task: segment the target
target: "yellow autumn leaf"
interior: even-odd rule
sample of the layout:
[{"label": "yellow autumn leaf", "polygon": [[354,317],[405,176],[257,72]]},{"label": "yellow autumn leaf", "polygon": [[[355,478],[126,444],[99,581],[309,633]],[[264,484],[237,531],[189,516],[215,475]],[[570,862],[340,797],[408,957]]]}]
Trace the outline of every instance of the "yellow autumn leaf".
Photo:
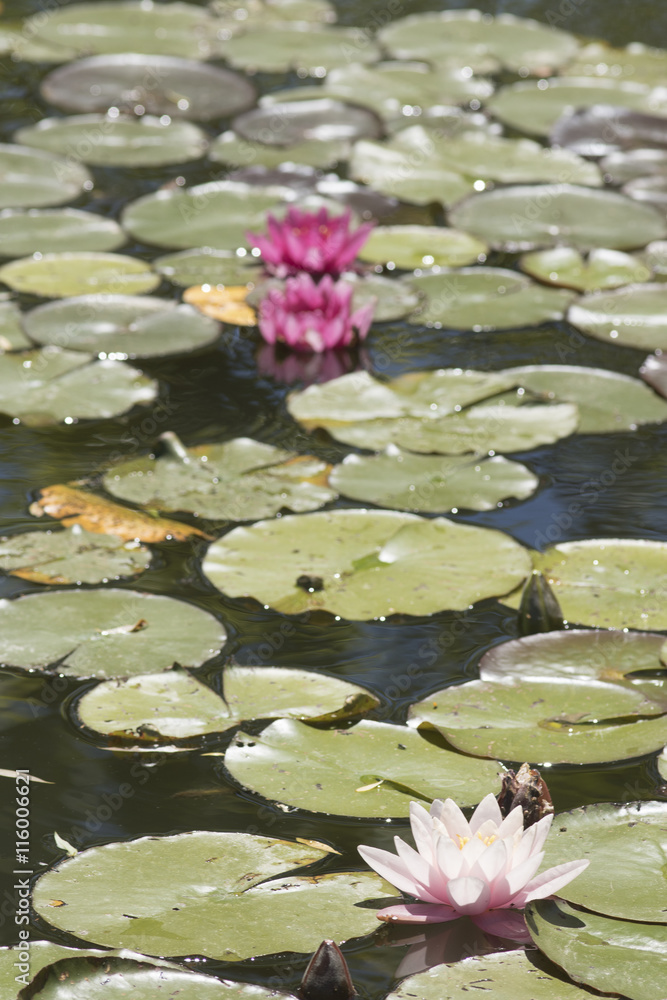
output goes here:
[{"label": "yellow autumn leaf", "polygon": [[244,301],[253,285],[231,286],[225,286],[221,285],[213,286],[207,284],[199,286],[192,286],[186,289],[183,294],[183,300],[196,308],[207,316],[228,324],[243,326],[254,326],[257,322],[256,311]]}]

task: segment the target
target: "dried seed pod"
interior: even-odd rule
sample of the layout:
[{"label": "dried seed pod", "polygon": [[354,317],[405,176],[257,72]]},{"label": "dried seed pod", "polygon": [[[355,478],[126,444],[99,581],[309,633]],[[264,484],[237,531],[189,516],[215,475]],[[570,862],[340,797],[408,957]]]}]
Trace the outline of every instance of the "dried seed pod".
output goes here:
[{"label": "dried seed pod", "polygon": [[547,785],[537,769],[531,769],[528,763],[524,763],[517,772],[510,770],[502,777],[502,787],[497,799],[503,816],[507,816],[512,809],[521,806],[524,814],[524,828],[531,826],[545,816],[555,811]]}]

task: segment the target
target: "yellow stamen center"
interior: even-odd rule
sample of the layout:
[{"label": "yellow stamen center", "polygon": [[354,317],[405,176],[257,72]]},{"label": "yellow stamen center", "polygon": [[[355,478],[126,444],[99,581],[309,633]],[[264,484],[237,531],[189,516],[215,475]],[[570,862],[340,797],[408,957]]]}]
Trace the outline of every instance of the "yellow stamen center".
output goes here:
[{"label": "yellow stamen center", "polygon": [[[492,834],[483,838],[478,832],[477,838],[481,840],[486,846],[490,846],[494,841],[498,839],[496,834]],[[456,834],[456,837],[459,843],[458,844],[460,851],[468,843],[471,838]]]}]

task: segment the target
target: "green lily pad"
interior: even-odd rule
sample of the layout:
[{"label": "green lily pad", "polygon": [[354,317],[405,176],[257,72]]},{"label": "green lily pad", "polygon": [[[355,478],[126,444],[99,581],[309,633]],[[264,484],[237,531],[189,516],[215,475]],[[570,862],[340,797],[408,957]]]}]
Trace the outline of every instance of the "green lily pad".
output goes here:
[{"label": "green lily pad", "polygon": [[[283,103],[273,101],[245,113],[234,119],[233,126],[236,133],[250,142],[276,147],[288,148],[297,143],[320,141],[325,143],[333,141],[344,141],[349,143],[361,138],[378,138],[382,133],[382,125],[376,115],[362,107],[329,98],[318,89],[318,97],[314,99],[301,99],[302,88],[294,92],[299,99]],[[284,154],[283,162],[290,157]]]},{"label": "green lily pad", "polygon": [[520,678],[501,682],[475,680],[439,691],[411,707],[409,715],[413,725],[428,723],[436,728],[452,746],[464,753],[511,761],[529,761],[543,765],[556,763],[593,764],[640,757],[661,747],[667,739],[667,715],[661,715],[666,705],[649,700],[640,692],[611,683],[580,679],[575,686],[558,679],[551,681]]},{"label": "green lily pad", "polygon": [[374,303],[373,322],[384,322],[402,319],[411,313],[419,304],[420,296],[410,277],[403,279],[393,279],[377,275],[359,275],[347,274],[343,280],[353,285],[354,291],[352,300],[353,308],[357,309],[372,301]]},{"label": "green lily pad", "polygon": [[526,911],[526,918],[531,934],[541,951],[550,959],[563,967],[572,978],[606,994],[616,994],[619,990],[630,1000],[653,1000],[664,992],[664,985],[667,974],[667,926],[618,920],[576,909],[560,900],[550,899],[530,903]]},{"label": "green lily pad", "polygon": [[[463,609],[484,598],[507,593],[526,577],[530,561],[526,550],[501,532],[454,523],[443,518],[427,520],[405,513],[343,509],[258,522],[247,528],[237,528],[211,545],[202,568],[211,582],[232,597],[250,596],[285,613],[298,613],[311,608],[322,608],[351,620],[362,620],[394,614],[428,615],[443,609]],[[307,585],[315,578],[316,587]]]},{"label": "green lily pad", "polygon": [[382,455],[367,457],[351,455],[333,469],[328,481],[339,493],[350,498],[400,510],[437,513],[462,508],[489,510],[498,506],[507,498],[525,499],[535,491],[540,481],[524,466],[498,456],[479,460],[469,458],[417,455],[394,449]]},{"label": "green lily pad", "polygon": [[0,213],[0,255],[7,257],[19,257],[36,253],[58,253],[64,251],[113,251],[126,242],[126,237],[119,225],[111,219],[106,219],[94,213],[71,209],[39,209],[19,210],[6,209]]},{"label": "green lily pad", "polygon": [[79,164],[43,151],[15,144],[0,144],[0,208],[34,208],[64,204],[77,198],[83,191],[92,189],[93,182],[87,170]]},{"label": "green lily pad", "polygon": [[649,355],[644,361],[640,369],[640,374],[643,380],[655,390],[659,394],[663,397],[667,398],[667,358],[662,355]]},{"label": "green lily pad", "polygon": [[462,806],[474,804],[498,786],[499,764],[459,756],[437,747],[406,727],[362,720],[349,730],[319,730],[295,720],[283,719],[273,723],[256,738],[239,733],[225,753],[225,766],[237,782],[268,799],[309,811],[359,817],[406,817],[411,799],[417,798],[427,802],[437,797],[451,796]]},{"label": "green lily pad", "polygon": [[535,568],[542,572],[555,594],[566,620],[573,623],[609,628],[633,628],[646,630],[667,629],[667,609],[663,598],[667,544],[643,539],[589,539],[553,546],[540,553],[534,553]]},{"label": "green lily pad", "polygon": [[380,50],[361,28],[346,28],[296,22],[285,24],[278,22],[273,24],[252,26],[242,34],[219,44],[217,53],[232,66],[248,71],[283,72],[290,70],[299,70],[314,76],[322,76],[324,71],[340,66],[346,66],[351,62],[374,62],[380,58]]},{"label": "green lily pad", "polygon": [[266,226],[266,213],[275,210],[282,202],[295,200],[295,191],[285,186],[256,187],[242,182],[225,180],[209,182],[189,189],[164,190],[144,196],[129,204],[123,212],[122,226],[140,241],[169,248],[184,249],[207,246],[217,249],[232,250],[246,246],[245,232],[261,230]]},{"label": "green lily pad", "polygon": [[176,2],[147,6],[139,0],[107,0],[107,2],[69,4],[67,7],[51,10],[46,18],[37,13],[25,22],[24,30],[30,35],[54,44],[61,44],[75,49],[81,54],[138,52],[150,54],[170,55],[196,59],[207,59],[211,54],[211,42],[215,40],[216,21],[205,9],[188,3]]},{"label": "green lily pad", "polygon": [[0,29],[0,51],[4,55],[8,55],[17,61],[47,63],[62,63],[76,58],[78,53],[75,49],[59,44],[52,44],[26,33],[24,22],[20,21],[6,20],[6,14]]},{"label": "green lily pad", "polygon": [[415,997],[425,1000],[456,1000],[468,993],[487,990],[492,993],[494,1000],[584,1000],[592,995],[585,989],[556,977],[544,967],[544,961],[537,951],[526,952],[522,949],[474,957],[467,957],[453,964],[439,965],[404,979],[397,989],[388,995],[387,1000],[411,1000]]},{"label": "green lily pad", "polygon": [[503,14],[494,18],[475,10],[449,10],[444,12],[416,14],[396,20],[382,28],[378,34],[381,44],[395,57],[401,59],[419,58],[429,60],[455,59],[479,72],[493,71],[502,66],[509,69],[540,73],[565,64],[576,54],[579,44],[575,36],[536,21]]},{"label": "green lily pad", "polygon": [[12,350],[24,350],[33,346],[26,336],[21,325],[21,311],[17,304],[11,301],[3,301],[0,297],[0,352]]},{"label": "green lily pad", "polygon": [[338,941],[371,933],[377,926],[375,900],[389,894],[388,884],[373,873],[359,872],[274,879],[278,874],[319,860],[325,853],[314,848],[243,833],[192,832],[170,837],[150,837],[88,849],[41,876],[33,891],[33,907],[50,924],[84,939],[156,954],[198,954],[225,961],[238,961],[252,956],[285,951],[311,953],[329,933]]},{"label": "green lily pad", "polygon": [[136,258],[118,254],[80,251],[76,252],[48,253],[34,257],[25,257],[3,265],[0,269],[0,280],[16,291],[47,297],[66,297],[80,295],[90,292],[101,294],[145,293],[154,290],[160,283],[160,277],[152,271],[149,264]]},{"label": "green lily pad", "polygon": [[351,144],[343,139],[320,140],[314,139],[283,146],[274,146],[246,140],[231,130],[223,133],[212,142],[208,152],[209,159],[214,162],[223,163],[237,167],[242,167],[252,164],[273,168],[287,162],[306,165],[323,169],[334,167],[337,163],[345,161],[350,157]]},{"label": "green lily pad", "polygon": [[654,209],[610,190],[599,190],[566,184],[507,187],[474,195],[461,202],[449,213],[449,223],[488,241],[493,247],[514,252],[558,245],[564,242],[581,250],[603,247],[620,250],[641,247],[665,235],[664,217]]},{"label": "green lily pad", "polygon": [[115,496],[157,510],[181,510],[212,519],[249,520],[274,515],[284,508],[299,512],[314,510],[336,497],[336,491],[326,486],[327,463],[312,456],[300,456],[248,438],[237,438],[221,444],[200,445],[194,448],[173,447],[160,457],[144,456],[114,466],[103,477],[105,488]]},{"label": "green lily pad", "polygon": [[200,159],[206,152],[208,143],[206,134],[198,127],[188,122],[164,120],[148,115],[137,118],[126,115],[111,115],[89,114],[63,118],[42,119],[36,125],[23,128],[16,133],[16,140],[26,145],[67,156],[70,162],[74,160],[93,165],[129,167],[154,167]]},{"label": "green lily pad", "polygon": [[667,149],[647,149],[641,148],[613,152],[606,156],[600,162],[600,166],[609,182],[615,185],[621,185],[636,178],[657,175],[665,175],[667,171]]},{"label": "green lily pad", "polygon": [[573,60],[567,64],[567,75],[574,77],[586,77],[633,81],[653,86],[663,86],[667,71],[667,54],[664,49],[651,47],[638,42],[633,42],[623,47],[613,47],[604,42],[590,42],[579,49]]},{"label": "green lily pad", "polygon": [[175,670],[157,674],[139,674],[128,679],[103,682],[85,693],[77,703],[76,711],[79,722],[90,730],[107,736],[161,740],[188,740],[208,734],[223,732],[248,719],[283,718],[311,719],[343,711],[346,700],[355,699],[366,712],[379,703],[363,688],[336,678],[303,670],[267,667],[257,668],[232,665],[224,671],[224,700],[210,688],[185,671]]},{"label": "green lily pad", "polygon": [[571,292],[560,289],[545,288],[517,272],[500,268],[478,267],[456,269],[442,269],[439,273],[422,275],[413,279],[413,286],[425,296],[425,302],[410,318],[410,323],[433,325],[459,329],[490,330],[533,325],[562,318],[573,297]]},{"label": "green lily pad", "polygon": [[285,21],[299,21],[333,23],[336,19],[336,8],[327,0],[235,0],[230,8],[229,0],[212,0],[209,7],[225,24],[231,30],[237,32],[247,24],[264,23],[270,20]]},{"label": "green lily pad", "polygon": [[667,784],[667,747],[659,756],[657,761],[658,771],[660,775],[664,780]]},{"label": "green lily pad", "polygon": [[164,255],[152,261],[152,268],[173,284],[184,287],[207,284],[212,286],[221,285],[242,285],[257,282],[264,274],[263,269],[252,256],[240,257],[230,250],[215,250],[209,247],[202,247]]},{"label": "green lily pad", "polygon": [[43,349],[13,354],[0,355],[0,411],[19,419],[29,426],[39,426],[61,422],[72,423],[80,419],[95,419],[113,417],[130,409],[135,405],[153,401],[157,395],[157,384],[144,376],[136,369],[115,360],[93,360],[90,356],[50,346]]},{"label": "green lily pad", "polygon": [[571,288],[584,292],[615,288],[635,282],[648,282],[651,278],[651,270],[638,258],[616,250],[595,249],[585,256],[577,249],[565,247],[558,247],[552,249],[525,254],[519,262],[522,269],[534,278],[549,284]]},{"label": "green lily pad", "polygon": [[522,81],[499,89],[487,104],[487,108],[505,124],[524,132],[547,135],[560,117],[579,108],[586,108],[596,105],[607,105],[661,115],[667,113],[667,99],[662,88],[654,88],[645,84],[628,80],[561,77],[554,77],[547,80]]},{"label": "green lily pad", "polygon": [[545,864],[551,866],[573,858],[590,858],[590,864],[587,870],[557,893],[570,902],[609,916],[629,920],[667,923],[667,905],[663,889],[665,856],[667,849],[667,803],[655,801],[637,803],[589,805],[558,816],[545,846]]},{"label": "green lily pad", "polygon": [[135,542],[126,542],[116,536],[89,533],[77,525],[62,530],[27,532],[0,539],[0,569],[12,575],[34,582],[47,584],[98,583],[138,575],[148,568],[151,558],[148,548]]},{"label": "green lily pad", "polygon": [[214,343],[220,332],[219,324],[188,305],[164,299],[126,295],[92,294],[44,304],[29,311],[23,317],[24,328],[30,337],[39,344],[66,344],[68,349],[106,355],[118,358],[153,357],[192,351]]},{"label": "green lily pad", "polygon": [[659,173],[651,176],[640,176],[624,184],[622,191],[634,200],[653,207],[659,211],[664,211],[667,201],[667,178]]},{"label": "green lily pad", "polygon": [[[57,662],[58,673],[70,676],[107,678],[127,676],[166,669],[176,662],[192,667],[199,666],[219,651],[226,638],[225,630],[212,616],[188,603],[161,596],[120,589],[101,589],[38,593],[0,602],[0,617],[3,633],[2,663],[26,669],[44,669]],[[69,623],[66,632],[62,628],[63,620]]]},{"label": "green lily pad", "polygon": [[667,305],[667,286],[662,283],[629,286],[610,292],[599,292],[583,297],[573,304],[568,314],[571,323],[588,334],[602,340],[650,350],[667,349],[667,321],[664,316]]},{"label": "green lily pad", "polygon": [[398,268],[409,269],[437,266],[457,267],[474,263],[489,250],[484,242],[466,233],[444,227],[409,225],[376,227],[371,233],[358,255],[361,260],[377,263],[393,262]]},{"label": "green lily pad", "polygon": [[[207,121],[236,114],[254,104],[256,95],[253,85],[243,76],[225,68],[178,57],[134,52],[131,46],[117,54],[92,56],[69,63],[50,72],[43,80],[40,89],[45,100],[63,110],[73,112],[106,114],[110,107],[116,107],[120,113],[143,114],[200,121]],[[97,9],[102,6],[118,8],[120,4],[114,3],[90,5]],[[161,4],[159,10],[166,10],[171,5]],[[134,27],[131,22],[125,28],[131,32]],[[201,14],[203,8],[193,8]]]}]

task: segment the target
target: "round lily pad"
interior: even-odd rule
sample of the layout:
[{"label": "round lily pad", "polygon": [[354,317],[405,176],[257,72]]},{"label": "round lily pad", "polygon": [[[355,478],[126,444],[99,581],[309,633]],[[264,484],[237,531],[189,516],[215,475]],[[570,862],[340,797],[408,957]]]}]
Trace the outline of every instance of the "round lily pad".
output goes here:
[{"label": "round lily pad", "polygon": [[93,183],[88,171],[79,164],[43,151],[15,144],[0,144],[0,208],[34,208],[64,204],[77,198],[83,191],[92,189]]},{"label": "round lily pad", "polygon": [[237,528],[212,544],[203,563],[204,574],[229,596],[252,596],[282,612],[295,613],[318,607],[352,620],[363,620],[397,613],[427,615],[444,608],[463,609],[481,599],[509,592],[526,577],[530,562],[527,551],[501,532],[454,523],[443,518],[426,520],[410,514],[344,509],[258,522],[247,528]]},{"label": "round lily pad", "polygon": [[160,282],[160,276],[155,274],[146,262],[117,253],[83,252],[49,253],[15,260],[0,267],[0,280],[16,291],[47,297],[66,297],[79,295],[91,291],[99,294],[146,293],[156,288]]},{"label": "round lily pad", "polygon": [[637,150],[646,153],[650,150],[667,146],[667,121],[663,114],[651,114],[621,106],[625,101],[618,101],[618,94],[613,90],[607,98],[590,106],[583,106],[576,109],[569,108],[555,123],[550,133],[550,143],[569,148],[583,156],[602,157],[623,150]]},{"label": "round lily pad", "polygon": [[111,115],[90,114],[63,118],[44,118],[35,125],[20,129],[15,138],[26,145],[67,156],[70,162],[75,159],[91,165],[130,167],[153,167],[199,159],[205,154],[208,143],[206,134],[198,127],[186,121],[171,121],[168,116],[158,118],[148,115],[137,118],[127,115]]},{"label": "round lily pad", "polygon": [[185,671],[174,670],[158,674],[140,674],[123,681],[115,680],[102,683],[83,694],[76,706],[76,713],[81,725],[102,735],[132,739],[143,738],[159,741],[188,740],[207,734],[223,732],[248,719],[292,717],[305,720],[338,713],[343,716],[346,699],[362,702],[366,712],[379,703],[362,688],[339,679],[308,671],[268,667],[257,668],[234,665],[224,669],[224,700],[210,688]]},{"label": "round lily pad", "polygon": [[221,285],[236,286],[253,283],[260,279],[264,272],[255,258],[248,256],[240,257],[230,250],[215,250],[209,247],[205,247],[164,255],[152,261],[152,268],[173,284],[185,287],[208,284],[212,286]]},{"label": "round lily pad", "polygon": [[667,320],[664,315],[667,308],[667,286],[663,283],[631,285],[611,292],[598,292],[583,297],[571,306],[567,317],[571,323],[588,334],[602,340],[650,350],[667,349]]},{"label": "round lily pad", "polygon": [[108,491],[125,500],[159,510],[184,510],[212,519],[247,520],[270,516],[285,508],[298,512],[314,510],[336,497],[337,493],[326,485],[327,463],[312,456],[298,455],[248,438],[237,438],[221,444],[200,445],[189,449],[173,447],[160,457],[144,456],[115,466],[105,474],[103,482]]},{"label": "round lily pad", "polygon": [[123,413],[136,404],[150,402],[157,397],[157,384],[144,376],[136,369],[115,360],[93,360],[88,356],[50,346],[39,350],[14,354],[0,355],[0,411],[15,417],[32,426],[46,425],[61,422],[71,423],[82,418],[92,419],[107,418]]},{"label": "round lily pad", "polygon": [[425,301],[410,318],[411,323],[443,326],[460,329],[489,330],[534,325],[551,320],[560,320],[572,299],[572,293],[564,290],[544,288],[517,272],[499,268],[482,267],[444,269],[436,274],[427,274],[413,279],[413,286],[425,296]]},{"label": "round lily pad", "polygon": [[43,254],[67,251],[113,251],[126,242],[126,237],[119,225],[114,220],[104,218],[94,213],[65,208],[61,209],[32,209],[26,210],[6,209],[0,213],[0,255],[8,257],[20,257],[38,252]]},{"label": "round lily pad", "polygon": [[481,72],[493,71],[502,66],[513,70],[543,73],[566,63],[576,54],[579,44],[575,36],[539,22],[503,13],[494,18],[477,10],[449,10],[444,12],[415,14],[395,20],[381,29],[378,36],[383,46],[396,58],[403,59],[411,58],[440,60],[452,58]]},{"label": "round lily pad", "polygon": [[360,29],[316,25],[297,21],[290,24],[279,23],[253,26],[242,34],[220,44],[217,51],[230,65],[247,71],[284,72],[291,70],[300,70],[314,76],[322,76],[326,70],[339,66],[347,66],[351,62],[374,62],[380,58],[380,51],[369,36]]},{"label": "round lily pad", "polygon": [[457,267],[475,263],[480,256],[485,254],[488,248],[484,242],[466,233],[444,227],[404,225],[377,227],[373,230],[358,255],[361,260],[385,264],[392,261],[398,268],[409,269],[437,266]]},{"label": "round lily pad", "polygon": [[567,542],[534,554],[535,568],[542,572],[555,594],[565,618],[572,623],[610,628],[667,629],[667,610],[664,599],[664,569],[667,556],[667,544],[643,539],[588,539],[583,541]]},{"label": "round lily pad", "polygon": [[359,872],[274,879],[277,874],[320,860],[324,853],[318,849],[243,833],[192,832],[170,837],[154,837],[90,848],[41,876],[33,891],[33,907],[50,924],[84,939],[155,954],[197,954],[225,961],[238,961],[251,956],[288,951],[311,953],[329,933],[338,941],[371,933],[377,926],[375,906],[358,905],[390,894],[390,887],[374,873]]},{"label": "round lily pad", "polygon": [[46,101],[66,111],[86,113],[99,112],[105,115],[110,107],[115,107],[121,112],[155,115],[199,121],[207,121],[236,114],[255,104],[255,88],[246,78],[228,69],[192,60],[163,55],[135,54],[131,50],[117,54],[93,56],[73,62],[53,70],[42,80],[41,91]]},{"label": "round lily pad", "polygon": [[545,864],[551,866],[573,858],[589,858],[591,863],[584,873],[558,892],[568,901],[609,916],[629,920],[665,923],[664,873],[665,853],[667,849],[667,802],[650,801],[622,805],[605,803],[586,806],[558,816],[545,846]]},{"label": "round lily pad", "polygon": [[149,566],[151,556],[147,548],[136,542],[127,542],[116,536],[89,533],[77,525],[54,531],[27,532],[0,539],[0,569],[12,575],[33,582],[47,584],[98,583],[120,578],[137,576]]},{"label": "round lily pad", "polygon": [[236,167],[244,167],[249,164],[262,165],[269,168],[277,167],[286,162],[306,165],[319,168],[329,168],[349,158],[351,147],[350,143],[344,139],[321,140],[313,139],[284,146],[277,146],[246,140],[231,130],[223,133],[212,142],[208,152],[209,159],[214,162],[224,163]]},{"label": "round lily pad", "polygon": [[565,247],[558,247],[552,249],[525,254],[520,261],[521,268],[531,276],[548,284],[570,288],[585,292],[616,288],[634,282],[649,282],[651,277],[651,270],[638,258],[616,250],[595,249],[585,256],[577,249]]},{"label": "round lily pad", "polygon": [[[667,969],[667,926],[612,919],[575,908],[556,898],[530,903],[526,911],[526,919],[531,934],[539,949],[551,960],[562,967],[576,982],[585,984],[605,994],[621,993],[630,1000],[652,1000],[663,993]],[[582,995],[582,988],[577,987],[577,995]],[[653,886],[658,881],[654,875]]]},{"label": "round lily pad", "polygon": [[220,332],[220,325],[188,305],[164,299],[126,295],[92,294],[44,304],[29,311],[23,317],[24,328],[30,337],[39,344],[66,345],[68,349],[110,355],[117,358],[162,356],[194,350],[214,343]]},{"label": "round lily pad", "polygon": [[240,732],[225,753],[225,765],[232,777],[245,787],[271,800],[314,812],[361,817],[406,817],[411,799],[429,802],[432,798],[450,796],[462,806],[474,804],[498,786],[499,764],[456,755],[436,747],[413,730],[384,723],[361,721],[348,730],[319,730],[295,720],[282,719],[271,724],[256,738]]},{"label": "round lily pad", "polygon": [[437,728],[452,746],[465,753],[510,761],[529,761],[543,765],[556,763],[593,764],[639,757],[657,750],[667,739],[667,715],[662,715],[665,705],[648,699],[641,693],[617,684],[582,678],[574,686],[556,677],[553,681],[522,678],[497,682],[476,680],[439,691],[411,707],[409,716],[415,726],[427,722]]},{"label": "round lily pad", "polygon": [[633,249],[665,235],[665,220],[656,210],[610,190],[599,190],[566,184],[509,187],[481,193],[465,199],[450,212],[449,223],[484,239],[496,248],[516,251],[547,247],[565,243],[582,250],[604,247],[611,249]]},{"label": "round lily pad", "polygon": [[499,89],[487,104],[488,109],[505,124],[522,131],[546,136],[561,116],[576,109],[589,107],[593,105],[610,105],[642,112],[660,114],[667,112],[667,97],[661,88],[653,88],[645,84],[627,80],[562,77],[553,77],[547,80],[522,81]]},{"label": "round lily pad", "polygon": [[254,109],[236,117],[233,122],[233,128],[238,135],[251,142],[272,146],[284,147],[309,141],[325,142],[340,141],[352,142],[361,138],[376,138],[382,134],[382,125],[376,115],[364,108],[326,97],[313,100],[299,100],[283,104],[274,103]]},{"label": "round lily pad", "polygon": [[498,456],[479,460],[466,457],[447,457],[413,454],[393,448],[384,454],[370,457],[351,455],[333,469],[328,481],[339,493],[350,498],[400,510],[437,513],[460,508],[479,510],[492,510],[509,497],[524,499],[536,490],[539,480],[524,466]]},{"label": "round lily pad", "polygon": [[148,5],[138,0],[106,0],[106,2],[72,4],[49,11],[48,18],[37,13],[25,22],[24,29],[30,35],[54,44],[76,49],[82,54],[136,52],[206,59],[212,54],[210,42],[215,40],[215,21],[205,8],[182,2]]},{"label": "round lily pad", "polygon": [[[175,662],[192,667],[200,665],[219,652],[226,638],[226,632],[213,616],[188,603],[161,596],[120,589],[101,589],[38,593],[0,602],[0,617],[4,640],[1,661],[7,665],[29,669],[44,669],[56,663],[59,673],[72,676],[105,678],[122,677],[170,668]],[[63,620],[69,623],[66,631],[62,627]]]}]

